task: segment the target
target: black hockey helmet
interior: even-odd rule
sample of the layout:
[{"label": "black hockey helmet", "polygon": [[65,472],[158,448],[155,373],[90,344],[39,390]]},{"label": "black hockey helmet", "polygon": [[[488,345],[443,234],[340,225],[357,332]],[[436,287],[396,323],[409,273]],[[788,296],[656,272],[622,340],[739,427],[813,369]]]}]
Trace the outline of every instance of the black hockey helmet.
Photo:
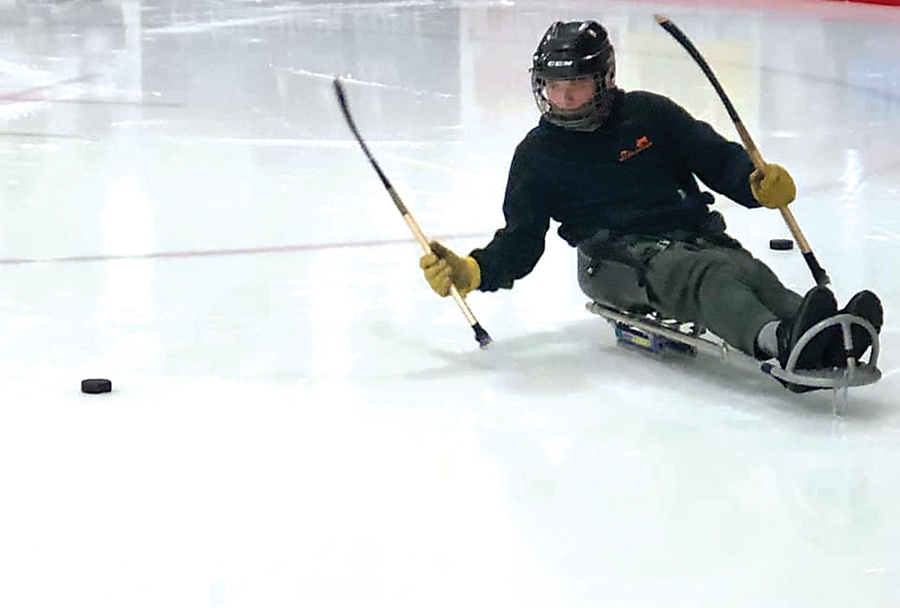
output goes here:
[{"label": "black hockey helmet", "polygon": [[[616,89],[615,80],[615,54],[607,32],[597,21],[556,22],[551,25],[542,38],[533,56],[531,73],[532,87],[536,102],[543,117],[552,123],[571,130],[592,131],[599,127],[611,112]],[[565,110],[553,106],[547,97],[545,89],[548,81],[574,79],[593,78],[596,84],[596,93],[591,101],[574,110]]]}]

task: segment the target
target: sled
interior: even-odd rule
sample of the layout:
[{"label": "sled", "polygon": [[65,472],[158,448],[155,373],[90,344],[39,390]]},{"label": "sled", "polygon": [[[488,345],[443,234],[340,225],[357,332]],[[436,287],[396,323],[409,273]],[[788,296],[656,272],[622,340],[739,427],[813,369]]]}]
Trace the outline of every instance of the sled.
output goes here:
[{"label": "sled", "polygon": [[[810,390],[831,388],[834,392],[835,414],[845,414],[848,389],[875,383],[883,376],[877,366],[880,347],[878,332],[869,322],[858,316],[843,314],[830,317],[812,326],[800,337],[783,370],[777,360],[759,361],[729,345],[700,326],[661,318],[655,311],[642,314],[622,311],[597,301],[587,301],[587,310],[604,318],[613,326],[618,343],[659,356],[672,354],[694,357],[701,353],[712,356],[724,362],[747,368],[753,368],[772,378]],[[818,334],[833,326],[840,326],[847,360],[846,367],[817,370],[796,369],[796,361],[804,346]],[[871,344],[867,357],[857,362],[852,356],[852,337],[851,330],[852,326],[859,326],[869,333]]]}]

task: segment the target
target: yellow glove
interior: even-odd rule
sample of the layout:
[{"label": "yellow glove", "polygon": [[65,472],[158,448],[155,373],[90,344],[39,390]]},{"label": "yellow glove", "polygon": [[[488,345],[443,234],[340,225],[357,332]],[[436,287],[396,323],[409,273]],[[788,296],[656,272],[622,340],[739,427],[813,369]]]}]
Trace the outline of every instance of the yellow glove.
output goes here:
[{"label": "yellow glove", "polygon": [[469,256],[461,258],[449,249],[437,242],[430,242],[432,254],[423,255],[420,259],[420,266],[424,271],[425,277],[432,289],[439,295],[443,297],[449,295],[451,283],[454,284],[462,297],[480,285],[481,277],[480,268],[476,260]]},{"label": "yellow glove", "polygon": [[776,164],[766,164],[762,169],[758,169],[752,172],[749,179],[752,193],[755,198],[762,206],[773,209],[786,208],[796,198],[796,188],[793,180],[787,170]]}]

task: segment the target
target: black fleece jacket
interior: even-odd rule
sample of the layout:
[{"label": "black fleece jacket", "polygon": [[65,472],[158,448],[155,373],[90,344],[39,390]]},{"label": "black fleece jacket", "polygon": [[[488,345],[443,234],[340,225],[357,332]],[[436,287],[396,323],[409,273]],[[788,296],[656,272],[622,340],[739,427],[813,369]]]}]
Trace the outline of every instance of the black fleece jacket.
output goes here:
[{"label": "black fleece jacket", "polygon": [[513,282],[531,272],[543,253],[550,219],[561,223],[557,233],[573,247],[602,229],[624,234],[662,236],[676,232],[701,233],[711,214],[712,195],[699,189],[697,178],[713,190],[748,208],[760,207],[750,191],[749,177],[754,165],[743,147],[722,137],[707,123],[697,120],[671,99],[648,91],[618,92],[613,112],[601,128],[592,132],[568,131],[542,119],[517,146],[510,167],[503,208],[506,226],[496,232],[491,243],[470,253],[480,265],[482,292],[512,287]]}]

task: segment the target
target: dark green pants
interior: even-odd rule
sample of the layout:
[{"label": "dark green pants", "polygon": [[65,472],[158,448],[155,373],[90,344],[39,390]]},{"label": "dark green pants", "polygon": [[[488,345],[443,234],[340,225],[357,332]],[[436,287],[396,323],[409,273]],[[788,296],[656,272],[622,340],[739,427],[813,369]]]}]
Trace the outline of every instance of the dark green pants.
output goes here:
[{"label": "dark green pants", "polygon": [[[733,241],[724,238],[717,242],[701,239],[668,242],[632,237],[618,240],[610,246],[597,248],[596,243],[579,246],[579,284],[589,297],[618,306],[640,310],[639,306],[632,307],[610,295],[610,288],[620,290],[604,281],[625,265],[634,269],[633,280],[638,282],[650,306],[665,317],[700,324],[729,344],[752,356],[756,354],[755,339],[761,328],[768,322],[792,317],[802,301],[802,296],[784,286],[771,269]],[[604,261],[611,250],[616,252],[611,262]],[[630,289],[622,282],[622,294]]]}]

